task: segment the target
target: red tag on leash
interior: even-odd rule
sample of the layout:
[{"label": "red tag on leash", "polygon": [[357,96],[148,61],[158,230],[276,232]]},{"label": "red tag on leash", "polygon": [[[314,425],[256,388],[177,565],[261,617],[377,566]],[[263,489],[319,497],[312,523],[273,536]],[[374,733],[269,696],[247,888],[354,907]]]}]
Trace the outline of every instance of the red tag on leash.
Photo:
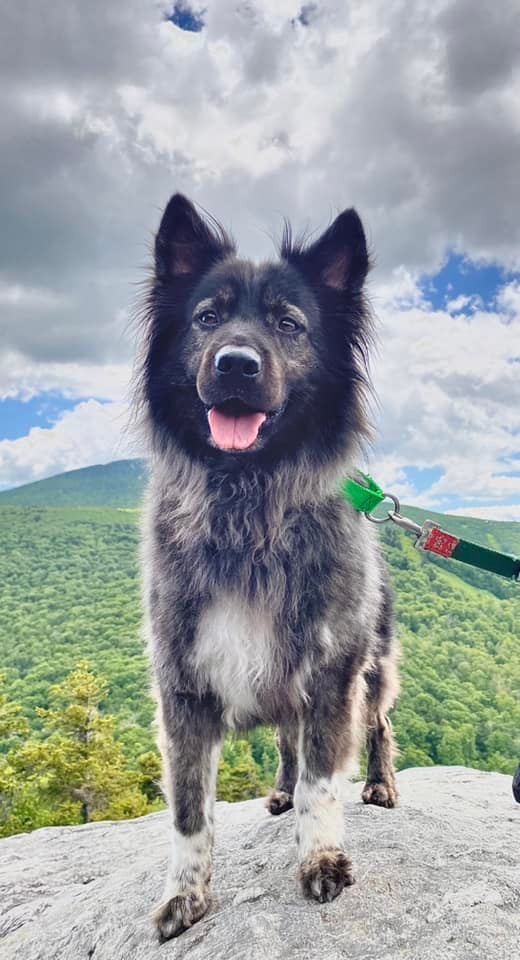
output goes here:
[{"label": "red tag on leash", "polygon": [[421,545],[422,549],[436,554],[446,558],[450,558],[460,541],[457,537],[450,535],[439,528],[435,527],[429,531],[427,536]]}]

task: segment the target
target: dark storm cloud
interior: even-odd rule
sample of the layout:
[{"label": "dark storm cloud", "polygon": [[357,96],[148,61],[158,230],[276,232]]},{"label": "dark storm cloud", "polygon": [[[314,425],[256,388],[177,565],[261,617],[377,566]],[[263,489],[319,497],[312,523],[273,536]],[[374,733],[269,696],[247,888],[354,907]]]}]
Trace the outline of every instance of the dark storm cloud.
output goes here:
[{"label": "dark storm cloud", "polygon": [[[264,255],[271,248],[265,233],[275,232],[286,213],[299,225],[322,226],[341,205],[355,203],[363,214],[376,250],[380,276],[402,263],[412,270],[434,270],[449,247],[508,263],[518,256],[520,211],[517,171],[519,140],[517,2],[498,0],[491,12],[463,0],[423,2],[322,3],[302,18],[302,5],[288,0],[248,3],[227,0],[205,3],[203,31],[189,34],[164,20],[171,3],[61,0],[44,6],[26,1],[10,5],[2,15],[0,62],[2,123],[0,127],[0,287],[33,291],[22,297],[5,296],[0,306],[4,344],[34,359],[109,361],[130,355],[131,345],[125,338],[125,319],[147,259],[150,239],[168,195],[180,187],[234,228],[248,253]],[[189,6],[199,17],[202,4]]]}]

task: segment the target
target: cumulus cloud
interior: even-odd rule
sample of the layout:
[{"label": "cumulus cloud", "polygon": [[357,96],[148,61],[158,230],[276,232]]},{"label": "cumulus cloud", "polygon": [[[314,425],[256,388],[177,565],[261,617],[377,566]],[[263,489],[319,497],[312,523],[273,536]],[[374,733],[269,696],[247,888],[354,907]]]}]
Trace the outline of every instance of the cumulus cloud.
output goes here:
[{"label": "cumulus cloud", "polygon": [[[412,494],[420,505],[437,507],[456,496],[472,501],[520,497],[520,475],[518,459],[520,455],[520,387],[518,345],[520,341],[520,315],[516,283],[505,284],[498,295],[496,311],[472,308],[453,315],[447,310],[434,310],[417,287],[414,297],[407,286],[408,306],[402,307],[403,278],[397,276],[395,298],[379,303],[378,310],[381,320],[379,353],[373,370],[380,403],[378,420],[379,434],[376,464],[386,485],[402,483],[406,476],[402,471],[408,466],[423,469],[438,467],[442,474],[426,493],[419,494],[408,484],[404,491],[407,496]],[[384,293],[388,298],[391,288],[387,286]]]},{"label": "cumulus cloud", "polygon": [[[434,309],[404,271],[397,271],[394,282],[373,290],[373,302],[379,317],[379,348],[372,371],[379,402],[374,412],[378,427],[378,441],[367,466],[384,486],[405,501],[439,510],[459,499],[478,515],[500,516],[500,501],[520,500],[520,387],[518,347],[520,340],[520,308],[516,283],[505,284],[498,293],[496,310],[471,309],[452,312]],[[38,385],[37,392],[54,389],[60,382],[70,398],[86,396],[96,387],[98,397],[110,399],[112,403],[81,403],[61,417],[52,428],[34,428],[26,438],[0,443],[0,475],[4,484],[22,482],[62,469],[108,460],[130,448],[136,456],[140,449],[124,430],[128,421],[127,398],[130,369],[125,364],[88,367],[81,364],[38,365],[28,374],[26,388],[29,397],[32,383]],[[17,389],[17,377],[22,377],[23,361],[18,357],[18,370],[11,359],[3,372],[0,363],[0,385],[4,379],[4,396]],[[437,467],[438,477],[426,491],[417,489],[408,475],[410,470],[430,470]],[[503,507],[508,517],[516,507]]]},{"label": "cumulus cloud", "polygon": [[[0,396],[28,397],[53,389],[73,398],[96,397],[89,405],[80,404],[52,427],[0,446],[3,483],[16,482],[112,456],[116,429],[110,413],[121,408],[133,348],[128,319],[162,207],[173,190],[182,189],[234,230],[246,254],[259,258],[271,252],[271,236],[286,214],[300,227],[322,228],[337,210],[354,202],[363,216],[376,258],[372,292],[381,327],[381,349],[373,370],[381,405],[377,415],[380,433],[374,469],[405,498],[418,497],[406,468],[439,467],[439,478],[421,499],[441,507],[448,496],[469,497],[472,503],[520,496],[518,470],[518,349],[520,285],[505,283],[492,310],[477,295],[452,296],[445,310],[435,310],[421,292],[418,275],[438,270],[450,249],[478,261],[519,269],[520,197],[517,166],[520,143],[520,11],[516,0],[477,5],[468,0],[368,0],[364,4],[332,0],[306,5],[297,0],[207,0],[189,5],[205,24],[200,32],[185,32],[166,19],[174,3],[106,0],[57,0],[36,16],[31,0],[21,0],[4,10],[0,45],[1,167],[0,178],[0,326]],[[85,426],[80,443],[72,439],[80,423]]]},{"label": "cumulus cloud", "polygon": [[495,505],[491,506],[474,506],[463,508],[455,508],[449,512],[455,515],[475,517],[486,520],[505,521],[513,521],[520,522],[520,505]]},{"label": "cumulus cloud", "polygon": [[461,294],[456,297],[448,301],[446,305],[446,309],[448,313],[457,313],[462,312],[467,308],[471,308],[476,309],[480,306],[482,306],[482,298],[478,295],[467,295]]},{"label": "cumulus cloud", "polygon": [[60,393],[69,399],[92,397],[102,400],[122,401],[129,394],[131,375],[131,367],[123,363],[90,364],[70,361],[66,363],[29,361],[19,352],[5,349],[0,354],[0,400],[18,398],[23,402],[40,394],[51,393]]},{"label": "cumulus cloud", "polygon": [[282,215],[290,214],[299,225],[322,226],[339,207],[354,202],[364,214],[382,275],[403,264],[412,272],[435,269],[450,246],[476,257],[516,264],[519,250],[520,198],[517,188],[519,61],[518,3],[500,0],[491,7],[450,0],[371,0],[363,5],[329,0],[312,6],[286,0],[192,4],[205,21],[201,33],[187,33],[164,18],[172,3],[60,0],[46,8],[46,17],[34,16],[31,0],[23,0],[4,11],[1,44],[2,163],[0,259],[4,284],[52,291],[64,304],[53,312],[33,302],[20,323],[20,305],[3,305],[2,316],[10,347],[38,360],[112,360],[121,353],[121,311],[127,307],[162,206],[173,189],[180,187],[237,230],[248,254],[263,256],[270,248],[265,234],[277,229]]},{"label": "cumulus cloud", "polygon": [[128,413],[125,404],[113,403],[102,404],[94,399],[80,403],[71,411],[63,413],[52,428],[33,427],[27,435],[19,439],[0,441],[0,475],[4,488],[15,486],[68,470],[138,455],[139,450],[135,442],[126,432]]}]

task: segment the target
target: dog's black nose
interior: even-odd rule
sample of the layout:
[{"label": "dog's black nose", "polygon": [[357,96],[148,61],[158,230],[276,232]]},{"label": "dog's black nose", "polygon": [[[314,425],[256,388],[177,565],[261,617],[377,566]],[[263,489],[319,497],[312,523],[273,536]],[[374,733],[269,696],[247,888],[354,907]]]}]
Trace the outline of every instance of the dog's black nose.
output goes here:
[{"label": "dog's black nose", "polygon": [[233,374],[236,377],[240,377],[253,378],[258,377],[261,372],[262,362],[260,355],[252,347],[242,346],[225,345],[219,349],[215,356],[215,365],[218,376],[225,376]]}]

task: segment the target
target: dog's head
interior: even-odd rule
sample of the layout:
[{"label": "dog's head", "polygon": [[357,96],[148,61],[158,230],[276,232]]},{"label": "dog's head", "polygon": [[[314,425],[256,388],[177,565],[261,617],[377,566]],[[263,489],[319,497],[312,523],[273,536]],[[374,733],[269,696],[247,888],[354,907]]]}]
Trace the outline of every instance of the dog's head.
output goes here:
[{"label": "dog's head", "polygon": [[244,462],[273,463],[304,449],[323,462],[343,451],[351,438],[365,433],[362,397],[363,362],[369,337],[369,319],[362,292],[369,264],[363,226],[354,209],[344,211],[318,240],[309,245],[293,244],[287,232],[278,262],[256,265],[237,258],[234,244],[219,226],[202,218],[188,199],[176,193],[167,205],[155,240],[155,271],[149,299],[149,321],[143,377],[144,397],[155,438],[163,447],[173,440],[196,458],[230,467]]}]

